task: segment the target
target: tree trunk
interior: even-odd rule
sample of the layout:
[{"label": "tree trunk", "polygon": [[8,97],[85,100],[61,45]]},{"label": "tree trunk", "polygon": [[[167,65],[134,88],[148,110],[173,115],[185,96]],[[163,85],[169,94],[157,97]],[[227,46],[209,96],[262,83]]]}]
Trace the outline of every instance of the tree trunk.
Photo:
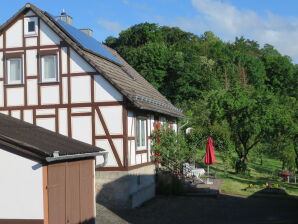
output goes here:
[{"label": "tree trunk", "polygon": [[239,173],[245,173],[247,171],[247,167],[248,159],[247,157],[248,153],[244,153],[242,157],[236,162],[236,172]]}]

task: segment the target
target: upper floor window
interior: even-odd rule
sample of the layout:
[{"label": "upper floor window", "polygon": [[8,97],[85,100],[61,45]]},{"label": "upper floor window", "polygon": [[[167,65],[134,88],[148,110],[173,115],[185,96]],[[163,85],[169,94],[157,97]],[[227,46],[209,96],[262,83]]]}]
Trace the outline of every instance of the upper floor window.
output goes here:
[{"label": "upper floor window", "polygon": [[57,55],[42,55],[41,58],[41,81],[44,82],[54,82],[58,81],[58,76],[57,59]]},{"label": "upper floor window", "polygon": [[146,138],[147,132],[147,122],[146,118],[137,118],[136,130],[137,142],[137,150],[139,150],[146,149],[147,147],[147,136]]},{"label": "upper floor window", "polygon": [[25,36],[32,36],[37,35],[38,31],[38,18],[36,17],[27,17],[24,22]]},{"label": "upper floor window", "polygon": [[22,62],[22,58],[8,58],[7,61],[7,84],[22,84],[23,82]]}]

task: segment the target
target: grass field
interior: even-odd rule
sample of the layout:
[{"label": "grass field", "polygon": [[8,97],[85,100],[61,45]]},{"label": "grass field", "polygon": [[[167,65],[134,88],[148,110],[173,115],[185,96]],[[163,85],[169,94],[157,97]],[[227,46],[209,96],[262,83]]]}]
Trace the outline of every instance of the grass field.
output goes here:
[{"label": "grass field", "polygon": [[[221,153],[216,152],[216,163],[210,166],[210,172],[216,173],[217,178],[223,179],[223,182],[221,186],[221,191],[224,193],[243,196],[251,196],[262,189],[261,185],[266,183],[271,184],[277,184],[283,188],[285,188],[288,195],[298,198],[298,184],[282,182],[281,178],[277,176],[278,171],[281,171],[282,166],[281,162],[275,159],[263,158],[263,165],[260,164],[260,159],[252,157],[249,160],[248,167],[249,171],[248,175],[236,175],[234,169],[229,168],[225,174],[224,169],[224,164]],[[253,184],[255,187],[253,189],[245,190],[249,184]],[[199,154],[199,158],[202,158],[205,152],[202,150]],[[298,176],[297,179],[298,182]],[[260,188],[257,187],[260,186]]]}]

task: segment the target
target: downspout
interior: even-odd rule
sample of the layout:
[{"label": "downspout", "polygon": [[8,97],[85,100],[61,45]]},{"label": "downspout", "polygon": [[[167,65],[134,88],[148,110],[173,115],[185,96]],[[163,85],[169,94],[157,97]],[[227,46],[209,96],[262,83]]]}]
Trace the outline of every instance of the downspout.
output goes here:
[{"label": "downspout", "polygon": [[49,157],[46,157],[46,161],[49,162],[53,162],[63,160],[68,160],[80,158],[94,157],[97,156],[103,156],[104,160],[104,162],[95,166],[99,167],[102,167],[106,165],[107,161],[108,152],[95,152],[79,154],[68,155],[64,155],[60,156],[59,153],[59,151],[54,151],[53,156]]},{"label": "downspout", "polygon": [[189,120],[187,120],[187,122],[183,124],[183,125],[178,128],[178,134],[182,128],[186,126],[189,122]]}]

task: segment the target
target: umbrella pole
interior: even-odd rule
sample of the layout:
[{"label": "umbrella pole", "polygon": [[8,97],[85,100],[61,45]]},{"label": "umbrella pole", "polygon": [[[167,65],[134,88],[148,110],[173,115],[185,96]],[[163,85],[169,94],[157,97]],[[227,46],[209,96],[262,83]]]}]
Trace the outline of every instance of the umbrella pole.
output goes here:
[{"label": "umbrella pole", "polygon": [[208,178],[207,176],[207,183],[205,184],[213,184],[213,182],[210,182],[209,179],[209,164],[207,167]]},{"label": "umbrella pole", "polygon": [[209,184],[209,166],[208,164],[207,169],[208,175],[207,180],[207,184]]}]

